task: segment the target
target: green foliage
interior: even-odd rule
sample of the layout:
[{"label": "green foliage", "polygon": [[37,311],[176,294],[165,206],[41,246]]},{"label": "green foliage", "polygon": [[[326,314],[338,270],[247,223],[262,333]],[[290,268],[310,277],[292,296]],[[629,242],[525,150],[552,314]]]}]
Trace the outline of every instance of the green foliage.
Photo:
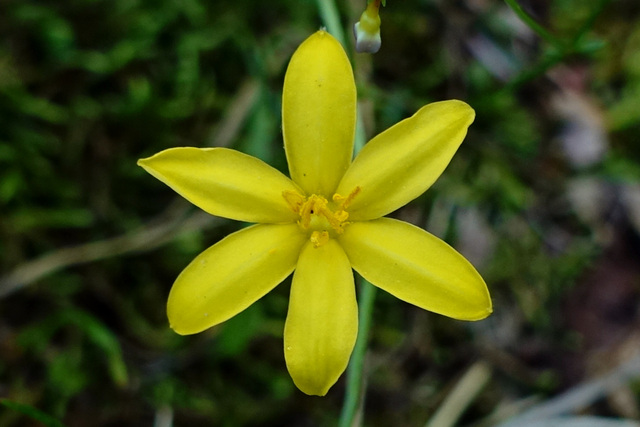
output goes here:
[{"label": "green foliage", "polygon": [[[128,383],[128,377],[126,367],[122,358],[122,353],[119,342],[113,332],[93,316],[80,310],[74,309],[65,309],[56,313],[48,319],[22,331],[19,341],[25,347],[39,353],[43,353],[49,345],[54,335],[64,328],[70,327],[76,329],[86,335],[88,342],[95,347],[106,360],[109,375],[116,386],[123,387]],[[64,382],[68,382],[71,388],[81,388],[82,380],[64,376],[65,369],[60,369],[61,364],[66,364],[73,360],[80,363],[81,355],[75,352],[80,349],[74,348],[70,359],[62,358],[50,365],[51,375]],[[82,371],[76,371],[80,376]],[[65,386],[60,388],[64,390]]]},{"label": "green foliage", "polygon": [[11,410],[21,413],[28,417],[41,423],[47,427],[65,427],[62,423],[56,419],[29,405],[17,402],[12,401],[8,399],[0,399],[0,405],[1,405]]}]

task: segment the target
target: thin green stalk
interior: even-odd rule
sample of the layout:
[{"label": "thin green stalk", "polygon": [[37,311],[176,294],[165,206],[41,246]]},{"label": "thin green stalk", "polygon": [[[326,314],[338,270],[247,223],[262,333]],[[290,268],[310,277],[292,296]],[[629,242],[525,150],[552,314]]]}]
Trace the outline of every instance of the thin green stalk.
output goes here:
[{"label": "thin green stalk", "polygon": [[[363,405],[365,393],[364,382],[364,366],[365,356],[368,344],[369,331],[371,327],[374,303],[377,288],[361,277],[359,283],[359,313],[358,334],[356,342],[347,370],[347,378],[345,396],[339,423],[339,427],[351,427],[360,424],[356,421],[359,409]],[[358,110],[356,118],[356,127],[354,141],[354,156],[362,149],[366,142],[366,138],[362,116]]]},{"label": "thin green stalk", "polygon": [[528,82],[546,73],[550,69],[564,60],[567,53],[554,51],[546,54],[544,57],[540,59],[538,63],[532,66],[511,80],[499,91],[500,93],[513,91]]},{"label": "thin green stalk", "polygon": [[355,423],[358,410],[362,405],[364,400],[364,380],[363,376],[366,351],[368,345],[369,331],[371,327],[373,310],[376,292],[377,288],[372,285],[361,277],[360,284],[359,307],[359,317],[358,334],[356,342],[347,371],[347,380],[345,396],[342,411],[339,422],[339,427],[352,427],[357,424]]},{"label": "thin green stalk", "polygon": [[317,0],[318,6],[322,20],[328,31],[331,34],[345,47],[346,38],[341,24],[338,11],[334,0]]},{"label": "thin green stalk", "polygon": [[560,49],[564,48],[563,47],[563,43],[558,39],[554,36],[536,21],[525,11],[521,7],[516,0],[504,0],[507,4],[516,14],[520,19],[524,22],[535,32],[542,38],[552,45]]},{"label": "thin green stalk", "polygon": [[[541,31],[545,33],[554,40],[553,45],[540,61],[513,79],[500,90],[499,93],[507,92],[515,89],[519,87],[523,84],[545,73],[551,68],[561,62],[568,56],[572,54],[588,54],[595,48],[592,46],[587,46],[582,40],[584,36],[591,28],[599,15],[610,0],[600,0],[597,6],[572,39],[568,43],[562,42],[557,39],[532,20],[517,4],[514,0],[505,0],[514,10],[517,14],[519,10],[525,15],[518,14],[521,18],[529,23],[533,22]],[[530,21],[523,16],[526,15]],[[596,45],[596,49],[600,46]]]},{"label": "thin green stalk", "polygon": [[[358,335],[347,370],[347,381],[344,401],[339,423],[339,427],[351,427],[355,425],[358,412],[364,401],[364,369],[365,357],[368,344],[369,331],[371,327],[373,310],[376,292],[376,288],[364,279],[362,277],[359,282],[359,312]],[[324,24],[329,32],[346,48],[346,41],[336,5],[334,0],[316,0]],[[362,149],[366,140],[362,117],[358,110],[356,118],[356,127],[354,139],[354,156]]]},{"label": "thin green stalk", "polygon": [[583,37],[593,26],[596,20],[602,12],[606,6],[610,3],[611,0],[600,0],[596,7],[577,32],[573,39],[573,44],[576,46]]}]

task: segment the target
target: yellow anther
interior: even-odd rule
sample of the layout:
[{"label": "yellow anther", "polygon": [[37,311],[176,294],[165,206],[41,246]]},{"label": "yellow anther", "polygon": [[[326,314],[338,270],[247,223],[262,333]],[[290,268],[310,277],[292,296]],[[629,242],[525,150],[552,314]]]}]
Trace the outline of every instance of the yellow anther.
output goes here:
[{"label": "yellow anther", "polygon": [[334,202],[339,203],[340,210],[346,210],[353,199],[358,195],[361,190],[360,186],[356,186],[354,190],[346,197],[342,196],[339,194],[334,194],[332,198]]},{"label": "yellow anther", "polygon": [[312,215],[318,215],[326,209],[326,205],[327,201],[323,198],[314,194],[309,197],[302,205],[299,211],[300,217],[300,224],[304,229],[309,228],[311,221]]},{"label": "yellow anther", "polygon": [[282,194],[285,200],[291,208],[295,213],[300,213],[300,210],[305,201],[305,197],[296,192],[288,190],[284,190]]},{"label": "yellow anther", "polygon": [[290,191],[284,191],[283,196],[293,211],[299,214],[298,224],[305,230],[311,231],[310,238],[316,248],[322,245],[331,237],[331,233],[342,234],[346,225],[349,214],[346,210],[349,204],[360,191],[360,187],[356,187],[346,198],[338,194],[334,194],[332,198],[332,203],[329,203],[326,198],[315,194],[305,198],[296,192]]},{"label": "yellow anther", "polygon": [[312,243],[316,248],[321,246],[328,242],[329,238],[329,234],[326,230],[324,231],[313,231],[310,237],[310,240]]},{"label": "yellow anther", "polygon": [[339,210],[341,211],[335,211],[334,216],[335,218],[342,223],[348,219],[349,215],[346,211]]}]

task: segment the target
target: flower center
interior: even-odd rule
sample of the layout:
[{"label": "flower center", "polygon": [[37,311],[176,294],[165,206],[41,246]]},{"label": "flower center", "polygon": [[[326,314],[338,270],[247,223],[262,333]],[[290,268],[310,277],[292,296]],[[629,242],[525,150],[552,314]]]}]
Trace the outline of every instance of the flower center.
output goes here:
[{"label": "flower center", "polygon": [[298,223],[302,229],[309,232],[310,240],[316,248],[326,243],[330,237],[344,233],[344,227],[349,224],[347,220],[349,216],[347,209],[350,203],[360,191],[360,187],[356,187],[347,197],[338,194],[334,194],[331,201],[322,196],[314,194],[308,197],[305,197],[294,191],[284,191],[283,196],[293,211],[300,215]]}]

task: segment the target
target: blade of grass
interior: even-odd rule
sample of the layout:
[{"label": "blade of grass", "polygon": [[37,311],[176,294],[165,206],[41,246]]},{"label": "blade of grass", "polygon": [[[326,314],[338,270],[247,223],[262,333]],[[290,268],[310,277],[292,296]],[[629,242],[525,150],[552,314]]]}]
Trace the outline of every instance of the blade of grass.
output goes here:
[{"label": "blade of grass", "polygon": [[17,402],[8,399],[0,399],[0,405],[1,405],[9,409],[20,413],[26,416],[43,424],[47,427],[65,427],[64,424],[55,418],[41,411],[36,408],[29,405]]},{"label": "blade of grass", "polygon": [[440,406],[432,418],[424,427],[450,427],[455,426],[458,420],[470,404],[478,395],[490,379],[492,373],[491,368],[485,361],[479,361],[472,365],[458,382]]},{"label": "blade of grass", "polygon": [[504,0],[507,4],[522,21],[537,34],[543,39],[553,46],[562,49],[563,45],[564,45],[562,41],[558,39],[542,26],[535,20],[518,4],[516,0]]}]

